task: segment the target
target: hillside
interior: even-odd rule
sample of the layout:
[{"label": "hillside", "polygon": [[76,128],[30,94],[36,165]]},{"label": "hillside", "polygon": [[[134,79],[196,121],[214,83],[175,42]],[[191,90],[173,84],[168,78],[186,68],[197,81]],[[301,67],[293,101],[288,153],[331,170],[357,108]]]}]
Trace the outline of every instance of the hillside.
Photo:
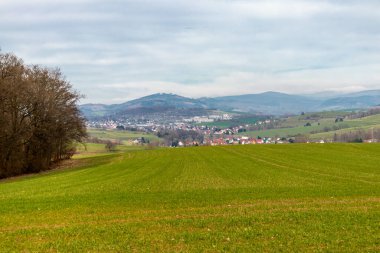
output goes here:
[{"label": "hillside", "polygon": [[0,248],[10,252],[165,252],[201,252],[289,251],[306,252],[316,251],[365,252],[375,252],[379,249],[380,195],[379,144],[341,144],[327,145],[307,144],[295,145],[267,145],[208,147],[135,151],[85,158],[78,158],[70,162],[68,169],[61,169],[44,173],[0,181]]},{"label": "hillside", "polygon": [[259,94],[252,94],[236,96],[232,96],[213,98],[205,98],[199,99],[210,107],[226,110],[232,111],[234,110],[243,112],[258,113],[272,114],[277,115],[277,114],[298,113],[302,111],[311,111],[315,110],[317,105],[320,102],[317,100],[308,98],[301,96],[296,95],[292,95],[276,92],[267,92]]},{"label": "hillside", "polygon": [[261,114],[281,115],[288,114],[298,114],[301,112],[312,112],[328,110],[337,110],[367,108],[380,104],[379,90],[377,90],[346,94],[334,94],[330,96],[312,95],[294,95],[276,92],[268,92],[257,94],[250,94],[244,95],[194,99],[176,95],[163,93],[155,94],[137,99],[121,104],[108,105],[96,104],[87,104],[79,106],[83,113],[87,118],[97,117],[107,115],[118,115],[138,113],[145,113],[145,114],[178,110],[182,110],[183,114],[186,110],[195,109],[212,109],[224,111],[231,111]]},{"label": "hillside", "polygon": [[380,96],[378,95],[372,96],[374,95],[363,95],[365,96],[344,97],[335,98],[325,101],[320,105],[326,110],[340,110],[347,109],[362,108],[366,108],[380,104]]},{"label": "hillside", "polygon": [[88,132],[89,137],[98,138],[104,140],[118,141],[123,142],[126,144],[128,144],[134,140],[142,137],[150,141],[158,141],[160,140],[156,135],[142,132],[134,131],[124,131],[112,130],[92,129],[87,129],[87,134]]},{"label": "hillside", "polygon": [[191,112],[192,109],[205,109],[208,107],[206,105],[197,100],[180,96],[173,94],[159,93],[133,100],[120,104],[107,105],[91,104],[80,105],[81,110],[86,117],[90,119],[97,117],[114,115],[119,116],[140,114],[144,115],[164,113],[177,114],[177,113],[181,114],[182,113],[185,115]]},{"label": "hillside", "polygon": [[[280,124],[277,128],[245,132],[246,135],[255,137],[259,136],[264,137],[293,137],[297,135],[303,135],[307,136],[312,140],[321,140],[319,139],[331,140],[335,133],[339,134],[342,133],[363,129],[367,130],[372,128],[376,129],[380,129],[380,115],[378,114],[356,119],[346,119],[341,122],[335,122],[336,118],[343,117],[349,113],[338,111],[329,111],[331,112],[314,113],[301,116],[294,116],[286,118],[280,122]],[[308,123],[312,124],[309,126],[304,126]]]},{"label": "hillside", "polygon": [[119,105],[114,105],[111,109],[120,110],[128,110],[136,108],[164,107],[173,107],[182,109],[187,108],[202,108],[207,107],[197,100],[180,96],[173,94],[158,93],[127,102]]}]

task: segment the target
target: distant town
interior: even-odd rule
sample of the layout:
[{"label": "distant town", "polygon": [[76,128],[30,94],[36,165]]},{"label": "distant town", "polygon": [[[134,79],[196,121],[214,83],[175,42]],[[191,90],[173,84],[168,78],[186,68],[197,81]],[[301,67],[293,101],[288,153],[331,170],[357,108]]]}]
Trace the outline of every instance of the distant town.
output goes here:
[{"label": "distant town", "polygon": [[[126,131],[146,133],[159,137],[162,141],[152,141],[146,138],[140,137],[134,139],[132,143],[137,145],[150,144],[148,145],[178,147],[208,145],[214,146],[219,145],[274,144],[279,144],[300,142],[304,143],[347,142],[377,142],[378,138],[380,134],[378,128],[365,132],[357,130],[347,133],[338,135],[336,131],[347,129],[354,123],[357,125],[358,120],[368,117],[378,117],[379,109],[373,109],[366,112],[344,113],[343,116],[335,115],[323,118],[320,114],[303,114],[296,116],[283,117],[263,116],[250,116],[251,123],[243,124],[241,119],[242,115],[230,113],[219,113],[207,115],[202,115],[190,117],[178,117],[173,121],[171,115],[168,119],[163,116],[153,118],[148,116],[139,118],[134,117],[130,118],[93,120],[86,123],[88,129],[101,129],[107,131]],[[304,124],[298,127],[300,133],[296,133],[291,136],[287,134],[264,134],[271,130],[286,130],[287,121],[294,121],[298,118],[299,124]],[[327,133],[334,132],[333,138],[328,138],[323,137],[311,139],[306,135],[301,133],[306,131],[306,130],[317,135],[325,132]],[[289,128],[297,130],[297,126],[292,126]],[[325,123],[329,120],[328,127]],[[259,133],[254,136],[253,133]]]}]

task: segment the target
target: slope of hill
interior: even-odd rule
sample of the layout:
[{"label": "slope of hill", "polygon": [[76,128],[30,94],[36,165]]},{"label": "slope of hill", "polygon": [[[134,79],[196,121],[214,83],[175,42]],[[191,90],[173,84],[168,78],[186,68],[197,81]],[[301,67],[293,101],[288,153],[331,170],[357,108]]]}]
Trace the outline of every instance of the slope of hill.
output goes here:
[{"label": "slope of hill", "polygon": [[[363,90],[365,91],[361,91],[352,93],[345,94],[344,97],[356,97],[369,96],[373,96],[380,97],[380,90]],[[340,96],[342,96],[341,94]]]},{"label": "slope of hill", "polygon": [[110,105],[88,104],[79,106],[87,118],[91,118],[99,116],[121,114],[131,112],[143,112],[145,113],[169,110],[187,110],[196,108],[201,109],[213,109],[225,111],[235,111],[262,114],[282,115],[287,114],[298,114],[301,112],[313,112],[327,110],[337,110],[366,108],[380,104],[380,98],[378,90],[366,91],[348,94],[344,94],[324,97],[307,95],[309,96],[293,95],[276,92],[267,92],[259,94],[252,94],[211,98],[204,98],[194,99],[176,95],[163,93],[155,94],[137,99],[121,104]]},{"label": "slope of hill", "polygon": [[164,149],[145,151],[132,151],[126,153],[74,160],[76,168],[52,171],[42,174],[0,181],[0,248],[8,252],[186,252],[231,252],[288,251],[307,252],[328,250],[334,252],[376,252],[378,248],[380,213],[380,181],[379,158],[380,145],[351,144],[319,145],[308,144],[298,145],[287,145],[204,147],[180,149]]},{"label": "slope of hill", "polygon": [[83,104],[85,105],[80,105],[79,107],[84,116],[88,117],[86,118],[100,117],[104,116],[111,112],[111,111],[109,108],[110,106],[102,104]]},{"label": "slope of hill", "polygon": [[201,111],[207,108],[207,106],[198,100],[184,97],[173,94],[158,93],[133,100],[121,104],[105,105],[97,105],[89,104],[81,105],[80,108],[83,114],[89,119],[98,117],[116,115],[120,116],[132,114],[133,115],[139,114],[144,115],[154,114],[167,113],[174,115],[179,114],[185,114],[183,115],[191,114],[191,110],[198,109]]},{"label": "slope of hill", "polygon": [[212,98],[201,98],[200,101],[211,107],[223,110],[247,112],[253,113],[278,114],[287,114],[298,113],[304,111],[311,111],[315,110],[320,102],[319,100],[296,95],[292,95],[276,92],[267,92],[259,94],[251,94],[236,96],[231,96]]},{"label": "slope of hill", "polygon": [[380,96],[376,95],[377,96],[367,95],[362,95],[364,96],[343,97],[334,98],[323,102],[320,106],[326,110],[336,110],[349,109],[366,108],[380,104]]},{"label": "slope of hill", "polygon": [[157,93],[159,94],[154,94],[130,101],[122,104],[116,105],[111,105],[112,110],[119,110],[117,111],[129,110],[139,108],[143,108],[166,107],[171,107],[180,109],[193,108],[206,108],[206,106],[199,101],[195,99],[188,98],[173,94]]},{"label": "slope of hill", "polygon": [[[327,113],[320,113],[306,114],[302,116],[297,116],[289,117],[280,122],[280,124],[277,128],[245,132],[245,135],[256,137],[258,136],[265,137],[293,137],[297,135],[304,135],[308,137],[312,140],[329,139],[331,140],[334,133],[342,133],[362,129],[379,128],[380,124],[380,115],[378,114],[356,119],[346,119],[341,122],[335,122],[336,118],[345,117],[346,112],[332,111]],[[311,126],[304,126],[309,122]],[[316,116],[313,119],[312,115]]]}]

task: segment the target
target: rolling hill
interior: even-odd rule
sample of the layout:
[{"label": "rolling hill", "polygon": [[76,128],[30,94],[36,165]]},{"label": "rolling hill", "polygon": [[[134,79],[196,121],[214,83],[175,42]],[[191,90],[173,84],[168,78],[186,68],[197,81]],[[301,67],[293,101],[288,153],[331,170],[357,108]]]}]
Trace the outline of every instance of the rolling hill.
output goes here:
[{"label": "rolling hill", "polygon": [[362,108],[366,108],[378,105],[380,104],[380,95],[374,95],[376,96],[368,95],[361,95],[363,96],[343,97],[333,98],[323,102],[320,106],[326,110],[338,110],[349,109]]},{"label": "rolling hill", "polygon": [[294,95],[275,92],[267,92],[259,94],[250,94],[244,95],[194,99],[172,94],[159,93],[137,99],[120,104],[109,105],[97,104],[89,104],[81,105],[80,108],[84,115],[88,118],[110,115],[119,115],[131,113],[151,113],[164,112],[172,110],[182,110],[182,112],[193,109],[202,109],[200,110],[213,109],[227,111],[245,112],[249,113],[279,115],[290,114],[298,114],[301,112],[312,112],[328,110],[337,110],[356,109],[372,107],[380,104],[380,91],[376,90],[364,91],[356,93],[344,94],[335,94],[331,96],[324,97],[319,95],[314,96],[310,95]]},{"label": "rolling hill", "polygon": [[112,109],[117,110],[125,110],[139,108],[165,107],[172,107],[184,109],[189,108],[206,108],[206,106],[198,100],[185,97],[173,94],[157,93],[159,94],[155,94],[130,101],[122,104],[116,105],[111,106]]},{"label": "rolling hill", "polygon": [[173,94],[158,93],[133,100],[120,104],[107,105],[93,104],[80,105],[80,109],[85,116],[90,119],[106,116],[113,116],[136,115],[140,114],[142,115],[157,114],[164,113],[173,115],[180,114],[191,114],[191,110],[198,109],[201,111],[209,107],[198,100],[184,97]]},{"label": "rolling hill", "polygon": [[275,115],[280,114],[287,114],[298,113],[302,111],[314,111],[319,103],[319,100],[296,95],[292,95],[276,92],[266,92],[259,94],[251,94],[236,96],[231,96],[212,98],[204,98],[198,99],[211,108],[216,108],[221,110],[234,111],[269,114]]}]

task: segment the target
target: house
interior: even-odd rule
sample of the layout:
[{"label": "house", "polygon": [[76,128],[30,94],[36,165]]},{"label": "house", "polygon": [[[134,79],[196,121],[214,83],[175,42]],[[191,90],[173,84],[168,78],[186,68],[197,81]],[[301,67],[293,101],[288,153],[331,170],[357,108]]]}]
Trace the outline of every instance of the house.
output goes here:
[{"label": "house", "polygon": [[140,137],[136,139],[131,143],[136,144],[140,144],[149,143],[144,137]]},{"label": "house", "polygon": [[379,141],[376,139],[366,139],[368,140],[364,140],[363,142],[368,143],[375,143]]},{"label": "house", "polygon": [[211,145],[213,146],[218,145],[224,145],[227,143],[221,138],[217,138],[219,139],[215,139],[211,141]]}]

